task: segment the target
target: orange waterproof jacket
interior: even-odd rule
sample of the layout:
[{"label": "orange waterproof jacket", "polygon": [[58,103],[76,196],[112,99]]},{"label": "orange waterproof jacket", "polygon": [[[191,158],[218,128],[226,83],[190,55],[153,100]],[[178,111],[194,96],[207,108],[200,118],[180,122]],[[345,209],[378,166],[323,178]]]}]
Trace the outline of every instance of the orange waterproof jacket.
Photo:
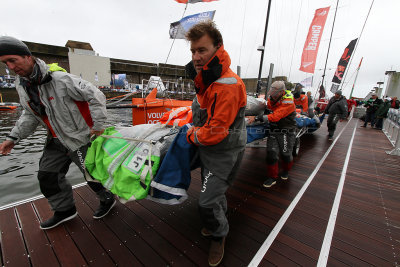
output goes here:
[{"label": "orange waterproof jacket", "polygon": [[291,92],[287,90],[285,95],[274,105],[273,106],[269,100],[267,104],[268,109],[272,110],[271,114],[267,115],[269,123],[270,122],[278,123],[277,124],[279,128],[293,128],[296,126],[294,116],[295,118],[295,114],[296,106],[295,107],[293,96]]},{"label": "orange waterproof jacket", "polygon": [[234,166],[245,148],[247,140],[247,134],[245,122],[246,92],[244,83],[229,67],[231,62],[228,54],[222,45],[210,60],[197,75],[191,61],[186,67],[187,72],[194,80],[197,95],[192,104],[193,126],[187,133],[187,142],[197,145],[202,166],[217,176],[222,179],[227,180]]},{"label": "orange waterproof jacket", "polygon": [[[218,144],[229,134],[231,125],[233,124],[241,108],[245,108],[246,104],[246,92],[244,83],[229,67],[231,62],[228,53],[225,51],[223,46],[221,46],[199,74],[194,79],[197,95],[197,101],[200,106],[200,110],[193,109],[193,114],[194,126],[188,131],[187,138],[189,142],[198,145],[208,146]],[[199,122],[196,123],[195,119],[196,115],[201,117]],[[201,121],[204,117],[207,121]],[[208,114],[199,114],[204,112]]]},{"label": "orange waterproof jacket", "polygon": [[306,95],[305,94],[301,94],[299,98],[295,99],[294,100],[295,105],[297,106],[301,106],[303,112],[307,112],[308,108],[308,99]]}]

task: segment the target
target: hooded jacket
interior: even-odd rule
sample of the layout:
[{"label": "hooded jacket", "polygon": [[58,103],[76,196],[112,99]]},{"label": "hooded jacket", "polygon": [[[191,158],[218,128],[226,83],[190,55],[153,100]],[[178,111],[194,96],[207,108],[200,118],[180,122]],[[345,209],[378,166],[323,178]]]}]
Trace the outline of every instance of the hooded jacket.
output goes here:
[{"label": "hooded jacket", "polygon": [[347,105],[347,101],[345,97],[344,96],[340,96],[337,100],[335,96],[333,96],[329,101],[329,102],[325,109],[325,113],[331,115],[339,115],[341,119],[345,119],[347,116],[348,109]]},{"label": "hooded jacket", "polygon": [[235,163],[240,152],[245,148],[247,137],[245,125],[246,92],[244,82],[229,68],[231,61],[229,56],[222,45],[214,55],[197,75],[192,62],[186,65],[187,72],[194,81],[196,92],[196,97],[193,102],[192,106],[193,116],[193,127],[187,132],[187,141],[198,146],[200,158],[203,165],[207,167],[213,173],[222,178],[227,177]]},{"label": "hooded jacket", "polygon": [[41,80],[37,85],[39,99],[44,110],[45,114],[40,114],[31,107],[32,101],[28,94],[25,84],[28,79],[17,76],[16,83],[16,89],[20,98],[20,103],[24,109],[21,116],[12,130],[8,139],[16,143],[32,134],[39,124],[49,128],[65,147],[72,151],[76,150],[89,142],[90,129],[99,130],[104,129],[104,125],[106,118],[105,95],[92,84],[74,75],[60,71],[54,71],[40,59],[36,59],[36,63],[41,73]]}]

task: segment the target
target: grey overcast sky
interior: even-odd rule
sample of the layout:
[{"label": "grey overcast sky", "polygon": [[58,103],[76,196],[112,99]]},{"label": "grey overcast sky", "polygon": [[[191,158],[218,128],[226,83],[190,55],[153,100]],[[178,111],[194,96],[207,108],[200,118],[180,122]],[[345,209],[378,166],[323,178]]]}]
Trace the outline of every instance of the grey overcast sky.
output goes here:
[{"label": "grey overcast sky", "polygon": [[[1,20],[0,35],[9,35],[27,41],[62,46],[69,40],[89,42],[97,53],[101,56],[157,63],[166,63],[184,65],[191,59],[188,42],[184,40],[176,40],[167,61],[167,56],[172,44],[169,34],[170,23],[180,20],[184,12],[185,4],[180,4],[172,0],[120,0],[116,1],[96,0],[73,0],[65,1],[43,0],[1,0]],[[267,76],[270,62],[275,64],[274,75],[288,76],[291,82],[298,82],[313,75],[299,71],[301,56],[306,36],[316,8],[331,6],[327,19],[318,54],[313,87],[315,92],[323,73],[337,0],[272,0],[262,78]],[[356,69],[362,56],[364,58],[358,77],[353,96],[364,97],[379,81],[386,82],[385,71],[390,70],[400,71],[399,34],[399,25],[400,0],[375,0],[367,23],[351,62],[344,85],[344,94],[348,96],[354,81]],[[216,10],[214,20],[223,34],[225,48],[231,56],[232,62],[231,68],[236,72],[236,66],[240,64],[243,78],[257,78],[261,53],[256,48],[262,44],[268,0],[220,0],[208,3],[189,4],[184,16],[206,11]],[[325,79],[328,92],[339,59],[348,43],[359,36],[373,0],[340,0],[328,61]]]}]

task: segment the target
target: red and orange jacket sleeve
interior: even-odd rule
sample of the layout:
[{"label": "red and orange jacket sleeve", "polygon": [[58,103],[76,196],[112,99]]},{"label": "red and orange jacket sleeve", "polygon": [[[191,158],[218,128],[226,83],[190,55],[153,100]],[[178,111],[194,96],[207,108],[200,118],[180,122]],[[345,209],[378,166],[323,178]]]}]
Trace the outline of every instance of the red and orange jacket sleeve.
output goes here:
[{"label": "red and orange jacket sleeve", "polygon": [[299,98],[294,100],[295,105],[301,105],[304,112],[306,112],[308,109],[308,100],[307,96],[302,94]]},{"label": "red and orange jacket sleeve", "polygon": [[268,117],[268,121],[273,122],[277,122],[291,114],[291,113],[295,111],[295,106],[293,100],[289,99],[286,99],[282,100],[274,106],[272,107],[268,101],[268,108],[272,110],[273,112],[266,117]]},{"label": "red and orange jacket sleeve", "polygon": [[206,146],[218,144],[220,142],[229,134],[229,129],[236,117],[241,107],[245,107],[246,101],[245,89],[239,84],[226,85],[217,82],[212,84],[203,97],[198,99],[202,109],[207,108],[207,120],[202,127],[192,127],[187,134],[187,139],[189,143]]}]

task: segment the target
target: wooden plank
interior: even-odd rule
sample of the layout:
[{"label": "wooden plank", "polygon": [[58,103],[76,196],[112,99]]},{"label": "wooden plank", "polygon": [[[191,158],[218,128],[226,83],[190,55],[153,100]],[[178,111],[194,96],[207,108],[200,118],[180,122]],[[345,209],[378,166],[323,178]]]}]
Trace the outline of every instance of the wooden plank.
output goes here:
[{"label": "wooden plank", "polygon": [[[336,225],[334,234],[334,238],[341,240],[357,248],[361,251],[365,251],[370,254],[382,259],[388,259],[393,257],[392,252],[392,248],[390,245],[371,239],[369,236],[360,234],[342,227],[340,225]],[[380,266],[379,264],[376,266]]]},{"label": "wooden plank", "polygon": [[[147,266],[153,264],[157,266],[161,266],[166,265],[166,260],[165,262],[156,251],[148,244],[147,240],[141,238],[141,237],[137,232],[137,228],[133,225],[127,224],[124,219],[121,215],[123,210],[128,210],[125,206],[119,203],[118,202],[110,214],[105,217],[101,219],[108,227],[125,245],[135,256],[143,265]],[[91,190],[86,186],[79,188],[75,190],[78,194],[84,198],[87,205],[93,209],[97,208],[98,204],[98,200],[92,190]]]},{"label": "wooden plank", "polygon": [[[45,230],[45,233],[60,263],[64,266],[72,266],[70,267],[87,265],[88,264],[75,244],[69,233],[68,233],[63,225],[71,223],[69,221],[53,229]],[[53,213],[50,209],[47,200],[43,198],[33,202],[35,208],[39,214],[39,218],[43,221],[51,217]],[[73,219],[76,220],[77,218]]]},{"label": "wooden plank", "polygon": [[40,229],[39,225],[39,221],[31,203],[27,203],[16,207],[17,214],[19,218],[22,230],[29,255],[33,266],[56,266],[59,264],[49,241],[44,231]]},{"label": "wooden plank", "polygon": [[[154,213],[166,223],[178,231],[192,242],[192,246],[197,246],[205,252],[200,262],[195,262],[199,264],[208,258],[208,253],[210,240],[200,235],[201,224],[198,216],[197,201],[193,200],[190,197],[184,204],[171,206],[169,205],[158,204],[151,201],[140,201],[140,204],[145,207],[150,211]],[[244,266],[245,262],[240,259],[229,250],[225,248],[225,255],[222,264],[228,266]],[[184,212],[188,210],[192,212]],[[197,216],[193,216],[194,212]]]},{"label": "wooden plank", "polygon": [[152,248],[170,264],[175,264],[184,266],[189,265],[193,264],[178,250],[168,241],[158,234],[152,227],[152,226],[147,224],[142,220],[141,215],[134,212],[130,208],[126,207],[128,209],[120,209],[119,214],[128,225],[133,225],[138,234],[151,245]]},{"label": "wooden plank", "polygon": [[70,221],[64,225],[67,230],[89,265],[102,266],[108,266],[115,265],[115,263],[110,257],[102,246],[96,238],[89,230],[87,225],[84,224],[80,217]]},{"label": "wooden plank", "polygon": [[[320,249],[316,249],[305,244],[296,239],[289,236],[283,233],[279,233],[277,237],[277,241],[288,246],[289,247],[294,249],[300,253],[307,256],[317,262],[318,256],[319,258]],[[315,266],[316,264],[312,265]]]},{"label": "wooden plank", "polygon": [[127,207],[131,209],[134,213],[149,225],[159,234],[173,246],[183,255],[187,257],[195,263],[200,263],[208,258],[207,254],[196,246],[177,231],[166,223],[159,219],[137,202],[133,201],[126,204]]},{"label": "wooden plank", "polygon": [[121,266],[140,266],[142,265],[138,260],[133,254],[115,234],[106,226],[102,220],[93,219],[93,211],[76,192],[75,194],[76,206],[79,211],[80,217],[90,231],[96,238],[100,244],[111,258],[116,265]]},{"label": "wooden plank", "polygon": [[318,262],[314,259],[298,251],[296,247],[291,247],[285,244],[278,241],[275,241],[272,246],[271,249],[282,256],[287,258],[298,265],[299,266],[316,266]]},{"label": "wooden plank", "polygon": [[269,249],[264,258],[268,260],[268,262],[269,262],[275,266],[283,266],[287,267],[294,266],[299,266],[298,264],[294,262],[289,258],[271,249]]},{"label": "wooden plank", "polygon": [[[332,241],[331,252],[330,250],[329,258],[334,258],[344,262],[344,264],[354,266],[362,266],[367,264],[377,266],[395,266],[395,258],[392,254],[391,257],[386,258],[382,258],[351,244],[336,237],[336,234]],[[379,246],[379,243],[374,245]]]},{"label": "wooden plank", "polygon": [[0,211],[0,223],[1,237],[2,261],[5,266],[15,267],[30,266],[30,261],[25,246],[23,237],[13,208],[11,208]]}]

